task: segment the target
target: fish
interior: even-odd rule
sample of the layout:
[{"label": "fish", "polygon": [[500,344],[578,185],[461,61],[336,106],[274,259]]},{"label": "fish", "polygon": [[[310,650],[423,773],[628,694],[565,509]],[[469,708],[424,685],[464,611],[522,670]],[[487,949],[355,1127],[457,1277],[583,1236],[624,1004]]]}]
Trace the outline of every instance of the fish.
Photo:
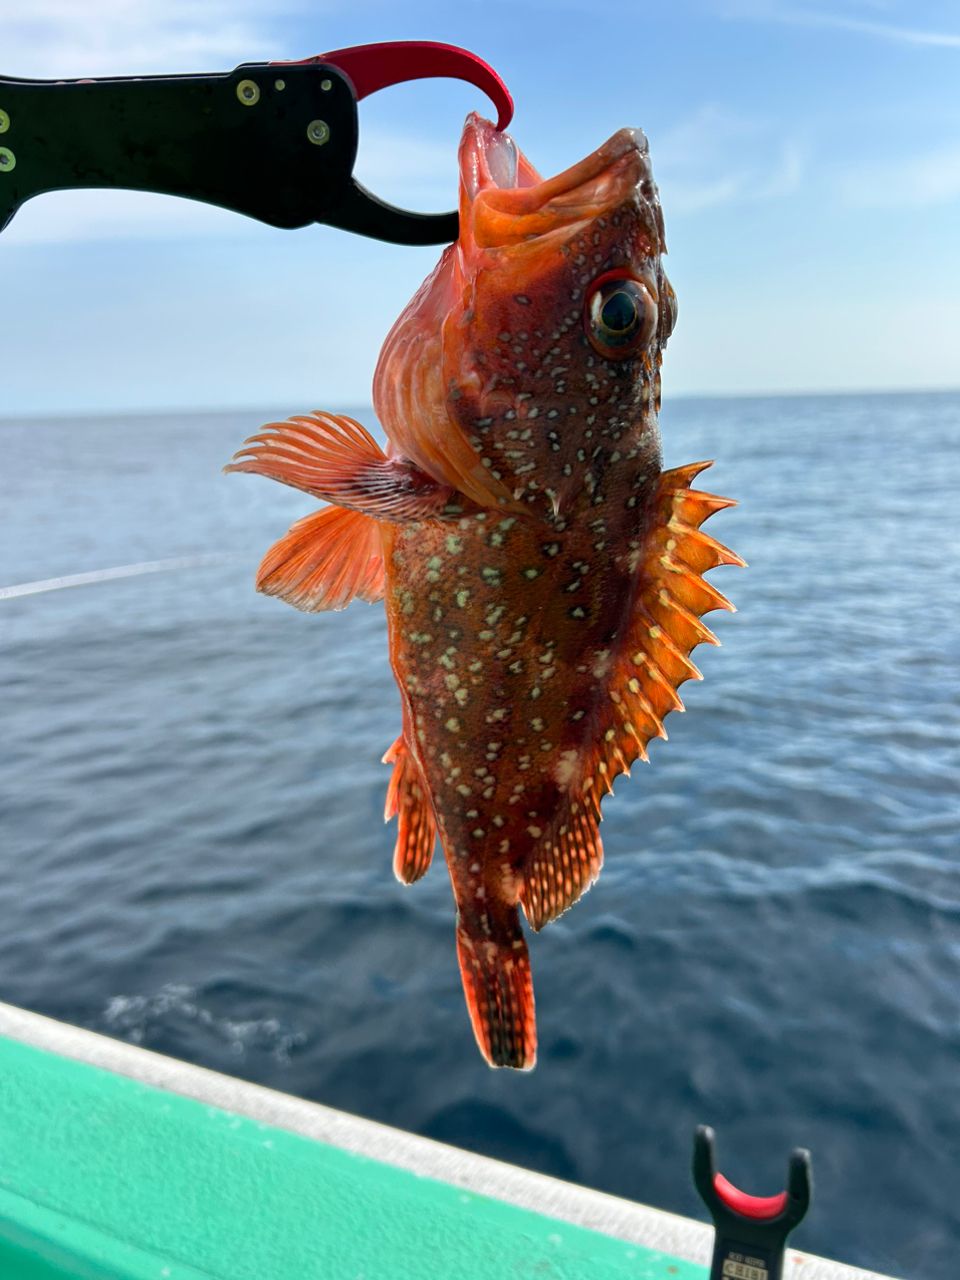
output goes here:
[{"label": "fish", "polygon": [[718,642],[701,616],[733,605],[702,575],[718,566],[745,562],[700,528],[709,516],[735,503],[693,487],[708,461],[663,471],[659,424],[662,355],[677,318],[676,296],[663,269],[664,223],[646,138],[640,129],[622,128],[583,160],[544,180],[510,136],[475,114],[466,120],[459,151],[459,234],[396,321],[381,350],[373,381],[373,406],[388,441],[385,451],[359,421],[319,410],[269,424],[247,440],[226,470],[264,475],[330,504],[298,520],[267,553],[257,573],[257,589],[307,611],[341,609],[354,599],[385,602],[391,667],[401,695],[401,731],[383,758],[392,766],[384,816],[398,820],[393,866],[398,880],[411,885],[428,871],[438,839],[446,859],[456,907],[456,945],[464,995],[477,1045],[490,1066],[529,1070],[536,1062],[537,1035],[531,965],[520,912],[534,933],[563,913],[596,881],[602,866],[601,801],[656,738],[666,738],[664,718],[683,707],[678,687],[701,674],[689,657],[695,645]]}]

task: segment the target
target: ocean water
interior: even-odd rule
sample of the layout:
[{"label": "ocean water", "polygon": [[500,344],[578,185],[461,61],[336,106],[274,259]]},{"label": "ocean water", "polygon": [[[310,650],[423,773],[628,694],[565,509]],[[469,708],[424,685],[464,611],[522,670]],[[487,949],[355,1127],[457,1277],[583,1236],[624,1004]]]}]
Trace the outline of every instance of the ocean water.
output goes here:
[{"label": "ocean water", "polygon": [[954,1274],[960,1241],[960,773],[960,395],[669,401],[662,415],[666,465],[716,457],[703,486],[741,501],[709,526],[751,564],[711,575],[740,611],[713,617],[724,647],[697,650],[705,681],[684,687],[688,710],[605,804],[606,867],[596,888],[531,943],[542,1048],[535,1073],[490,1072],[474,1048],[456,970],[451,895],[441,859],[422,883],[406,889],[391,876],[392,831],[381,823],[388,769],[378,762],[400,724],[380,605],[309,617],[254,593],[251,576],[264,549],[312,502],[257,477],[222,476],[218,468],[269,413],[0,422],[0,587],[167,559],[179,568],[0,600],[0,998],[133,1042],[609,1192],[703,1217],[688,1174],[694,1125],[715,1125],[724,1172],[755,1194],[779,1190],[792,1145],[812,1148],[817,1198],[797,1245],[916,1280]]}]

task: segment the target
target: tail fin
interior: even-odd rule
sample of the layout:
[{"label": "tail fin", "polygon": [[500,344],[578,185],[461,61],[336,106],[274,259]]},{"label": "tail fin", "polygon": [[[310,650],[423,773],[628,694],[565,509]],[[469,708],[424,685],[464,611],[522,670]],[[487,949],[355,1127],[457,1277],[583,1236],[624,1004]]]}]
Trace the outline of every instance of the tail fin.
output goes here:
[{"label": "tail fin", "polygon": [[513,906],[500,928],[495,929],[492,937],[467,931],[462,922],[457,925],[457,948],[465,997],[478,1047],[491,1066],[530,1070],[536,1063],[536,1030],[534,997],[528,950],[521,931],[518,910]]}]

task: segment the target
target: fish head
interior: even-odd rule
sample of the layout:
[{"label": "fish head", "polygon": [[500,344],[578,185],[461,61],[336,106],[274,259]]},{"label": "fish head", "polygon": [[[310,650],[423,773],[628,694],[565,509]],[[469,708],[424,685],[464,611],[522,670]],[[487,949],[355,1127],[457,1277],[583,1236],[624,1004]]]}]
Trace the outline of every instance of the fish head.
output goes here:
[{"label": "fish head", "polygon": [[495,478],[503,481],[514,499],[535,503],[546,497],[557,510],[597,477],[587,475],[597,449],[609,456],[628,434],[634,444],[645,432],[657,453],[661,355],[676,318],[676,298],[663,269],[664,227],[646,139],[639,129],[621,129],[593,153],[555,177],[543,180],[510,137],[476,115],[469,117],[461,140],[460,237],[457,248],[459,298],[444,322],[444,362],[453,413]]},{"label": "fish head", "polygon": [[425,469],[488,505],[551,507],[555,515],[596,481],[605,460],[630,448],[659,457],[658,413],[662,351],[674,325],[677,303],[660,261],[665,250],[662,216],[645,137],[639,129],[622,129],[590,155],[557,176],[543,180],[509,135],[475,114],[467,118],[460,147],[460,235],[396,323],[384,346],[374,383],[375,405],[391,437]]}]

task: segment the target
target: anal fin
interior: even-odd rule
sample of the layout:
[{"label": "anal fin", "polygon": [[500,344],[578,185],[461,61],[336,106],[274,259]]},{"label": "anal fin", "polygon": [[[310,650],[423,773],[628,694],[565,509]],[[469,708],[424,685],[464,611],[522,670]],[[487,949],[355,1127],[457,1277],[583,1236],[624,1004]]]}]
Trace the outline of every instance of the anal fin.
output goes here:
[{"label": "anal fin", "polygon": [[435,846],[437,831],[435,818],[420,770],[401,734],[383,756],[383,763],[393,763],[394,767],[387,793],[384,817],[387,822],[394,816],[398,816],[398,830],[393,865],[395,875],[402,883],[411,884],[421,878],[429,868]]},{"label": "anal fin", "polygon": [[549,830],[531,853],[524,865],[520,899],[526,918],[533,929],[538,931],[573,905],[598,878],[603,864],[603,849],[598,827],[598,816],[588,801],[576,797],[576,791],[560,809]]}]

